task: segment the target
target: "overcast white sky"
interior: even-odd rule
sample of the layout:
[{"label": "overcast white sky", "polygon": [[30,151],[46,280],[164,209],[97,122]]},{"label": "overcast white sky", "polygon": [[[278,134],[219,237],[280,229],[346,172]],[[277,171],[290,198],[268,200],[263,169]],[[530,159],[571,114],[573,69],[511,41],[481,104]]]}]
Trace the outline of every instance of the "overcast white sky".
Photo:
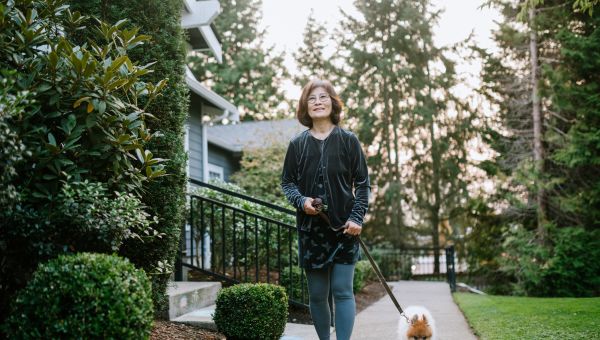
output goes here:
[{"label": "overcast white sky", "polygon": [[[268,30],[265,41],[266,46],[274,46],[278,50],[287,52],[285,64],[292,74],[295,70],[295,63],[291,54],[302,44],[302,36],[311,8],[314,8],[315,18],[326,25],[327,29],[332,31],[342,17],[338,8],[342,8],[348,13],[352,14],[357,12],[353,5],[353,0],[263,0],[263,20],[261,25]],[[490,9],[477,9],[484,0],[457,0],[453,1],[431,0],[435,7],[444,10],[438,25],[434,29],[436,45],[441,46],[457,42],[466,38],[472,30],[475,34],[474,38],[481,47],[493,49],[494,45],[491,39],[491,30],[495,28],[494,20],[498,21],[500,17],[496,10]],[[285,85],[288,98],[298,99],[300,92],[299,86],[290,83]],[[479,73],[476,65],[470,65],[463,68],[469,72]]]}]

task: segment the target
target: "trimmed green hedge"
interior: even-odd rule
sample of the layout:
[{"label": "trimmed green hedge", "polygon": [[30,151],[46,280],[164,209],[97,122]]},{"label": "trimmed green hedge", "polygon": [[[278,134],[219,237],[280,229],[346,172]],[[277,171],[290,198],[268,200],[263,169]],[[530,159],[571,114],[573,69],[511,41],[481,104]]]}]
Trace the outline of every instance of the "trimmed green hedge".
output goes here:
[{"label": "trimmed green hedge", "polygon": [[270,284],[240,284],[222,289],[217,296],[215,313],[213,318],[219,331],[223,333],[228,339],[278,340],[284,332],[288,314],[288,298],[283,287]]},{"label": "trimmed green hedge", "polygon": [[[132,59],[139,60],[140,64],[156,62],[153,66],[154,72],[146,76],[148,80],[154,82],[164,79],[169,79],[161,95],[145,109],[156,118],[147,120],[148,127],[154,131],[161,131],[162,135],[152,140],[149,145],[155,157],[166,159],[165,168],[168,175],[157,179],[148,186],[142,198],[143,203],[150,208],[150,213],[159,218],[159,224],[155,226],[156,230],[166,236],[144,243],[126,242],[120,254],[128,258],[138,266],[156,274],[152,276],[154,302],[157,314],[164,315],[168,307],[166,301],[166,288],[171,270],[156,271],[159,262],[167,263],[167,269],[174,262],[180,238],[180,229],[184,222],[185,190],[187,181],[185,168],[187,157],[184,149],[183,128],[188,111],[188,89],[185,83],[185,64],[186,50],[185,36],[180,23],[183,3],[179,0],[126,1],[122,0],[74,0],[70,2],[74,10],[91,15],[95,15],[108,22],[116,22],[124,18],[128,19],[129,27],[138,27],[141,33],[151,36],[153,42],[141,46],[131,53]],[[86,32],[82,38],[87,39],[93,32]]]},{"label": "trimmed green hedge", "polygon": [[61,256],[45,264],[40,265],[26,288],[18,293],[10,315],[3,327],[8,339],[88,339],[92,338],[103,339],[148,339],[151,331],[153,316],[150,282],[142,270],[137,270],[128,260],[110,255],[87,253],[80,253],[76,255]]}]

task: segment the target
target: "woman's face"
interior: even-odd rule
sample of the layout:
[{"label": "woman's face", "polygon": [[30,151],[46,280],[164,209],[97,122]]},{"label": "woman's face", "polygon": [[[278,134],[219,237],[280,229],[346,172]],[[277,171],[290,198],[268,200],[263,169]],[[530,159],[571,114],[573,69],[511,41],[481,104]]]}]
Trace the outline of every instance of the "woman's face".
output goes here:
[{"label": "woman's face", "polygon": [[325,89],[321,87],[317,87],[311,91],[308,97],[308,111],[309,115],[313,121],[322,119],[329,118],[332,110],[332,106],[331,99],[329,95]]}]

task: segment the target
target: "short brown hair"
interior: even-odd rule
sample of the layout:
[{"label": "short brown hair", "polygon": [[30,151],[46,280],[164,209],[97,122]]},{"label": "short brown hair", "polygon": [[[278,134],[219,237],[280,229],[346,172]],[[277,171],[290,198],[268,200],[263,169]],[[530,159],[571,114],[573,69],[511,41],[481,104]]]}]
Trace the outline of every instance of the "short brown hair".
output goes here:
[{"label": "short brown hair", "polygon": [[321,87],[327,92],[331,99],[332,105],[332,110],[330,116],[332,123],[336,125],[340,122],[340,115],[343,107],[343,103],[335,91],[332,85],[329,81],[320,79],[313,79],[306,84],[303,88],[301,96],[297,106],[296,115],[299,122],[303,125],[312,128],[313,124],[312,119],[308,113],[308,98],[311,92],[316,88]]}]

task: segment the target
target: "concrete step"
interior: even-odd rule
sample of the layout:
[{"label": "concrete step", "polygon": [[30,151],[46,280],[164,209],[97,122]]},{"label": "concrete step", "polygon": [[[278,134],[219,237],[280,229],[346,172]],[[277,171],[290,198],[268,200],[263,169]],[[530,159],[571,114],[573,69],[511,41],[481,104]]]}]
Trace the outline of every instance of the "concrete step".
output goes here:
[{"label": "concrete step", "polygon": [[216,305],[212,304],[203,308],[198,309],[182,315],[178,317],[170,320],[173,321],[197,326],[208,329],[217,330],[217,328],[212,318],[215,311]]},{"label": "concrete step", "polygon": [[169,319],[172,320],[183,315],[214,304],[216,300],[217,293],[221,288],[221,282],[192,282],[186,281],[182,282],[176,281],[174,282],[170,282],[167,291],[169,298]]},{"label": "concrete step", "polygon": [[[215,304],[196,310],[173,319],[171,321],[184,323],[197,326],[208,329],[217,330],[217,327],[212,319],[216,306]],[[301,324],[287,323],[283,334],[280,340],[318,340],[314,326]],[[331,328],[331,332],[333,332],[334,328]]]}]

